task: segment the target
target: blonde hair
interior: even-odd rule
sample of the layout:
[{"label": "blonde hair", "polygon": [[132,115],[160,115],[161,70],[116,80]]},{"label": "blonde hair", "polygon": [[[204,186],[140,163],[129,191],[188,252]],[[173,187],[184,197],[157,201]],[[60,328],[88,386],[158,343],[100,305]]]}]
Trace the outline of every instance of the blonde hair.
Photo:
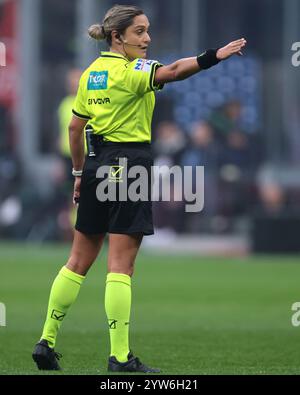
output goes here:
[{"label": "blonde hair", "polygon": [[116,30],[119,34],[123,34],[128,27],[132,25],[133,20],[136,16],[144,14],[143,10],[135,6],[117,5],[108,10],[103,20],[102,24],[94,24],[88,29],[88,33],[90,37],[96,40],[102,40],[106,39],[107,42],[110,46],[112,43],[112,36],[111,34],[113,30]]}]

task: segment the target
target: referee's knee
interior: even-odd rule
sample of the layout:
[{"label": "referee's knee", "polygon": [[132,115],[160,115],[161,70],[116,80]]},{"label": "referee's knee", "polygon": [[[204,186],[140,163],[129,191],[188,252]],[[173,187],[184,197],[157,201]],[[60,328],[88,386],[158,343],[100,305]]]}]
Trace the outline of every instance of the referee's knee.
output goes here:
[{"label": "referee's knee", "polygon": [[84,258],[81,256],[77,256],[73,254],[72,254],[67,262],[66,267],[70,270],[78,274],[85,276],[87,273],[92,264],[93,264],[94,260],[87,260],[86,257]]}]

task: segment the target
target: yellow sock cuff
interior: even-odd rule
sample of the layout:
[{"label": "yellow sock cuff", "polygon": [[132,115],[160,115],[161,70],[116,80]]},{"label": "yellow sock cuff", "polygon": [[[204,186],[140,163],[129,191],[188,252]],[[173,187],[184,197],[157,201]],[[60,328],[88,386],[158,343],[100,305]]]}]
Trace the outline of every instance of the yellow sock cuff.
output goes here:
[{"label": "yellow sock cuff", "polygon": [[106,283],[111,282],[120,282],[125,284],[129,286],[131,286],[131,277],[125,274],[117,273],[108,273]]},{"label": "yellow sock cuff", "polygon": [[65,266],[63,266],[59,273],[65,277],[81,285],[83,281],[85,278],[85,276],[80,275],[70,270]]}]

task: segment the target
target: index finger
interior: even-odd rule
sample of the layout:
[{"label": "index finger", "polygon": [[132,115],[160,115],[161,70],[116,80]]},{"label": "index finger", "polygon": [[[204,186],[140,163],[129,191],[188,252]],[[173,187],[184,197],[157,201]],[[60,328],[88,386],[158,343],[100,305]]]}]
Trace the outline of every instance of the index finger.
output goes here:
[{"label": "index finger", "polygon": [[241,39],[239,39],[232,42],[232,44],[237,44],[245,42],[246,44],[247,41],[243,38]]}]

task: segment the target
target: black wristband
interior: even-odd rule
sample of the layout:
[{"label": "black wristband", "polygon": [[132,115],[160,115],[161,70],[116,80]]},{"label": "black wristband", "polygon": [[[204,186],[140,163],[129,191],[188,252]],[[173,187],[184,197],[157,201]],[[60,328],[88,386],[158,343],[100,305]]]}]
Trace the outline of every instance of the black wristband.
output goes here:
[{"label": "black wristband", "polygon": [[197,61],[199,65],[200,68],[204,70],[209,68],[219,63],[221,60],[216,58],[216,56],[218,49],[207,49],[204,53],[198,56],[197,57]]}]

